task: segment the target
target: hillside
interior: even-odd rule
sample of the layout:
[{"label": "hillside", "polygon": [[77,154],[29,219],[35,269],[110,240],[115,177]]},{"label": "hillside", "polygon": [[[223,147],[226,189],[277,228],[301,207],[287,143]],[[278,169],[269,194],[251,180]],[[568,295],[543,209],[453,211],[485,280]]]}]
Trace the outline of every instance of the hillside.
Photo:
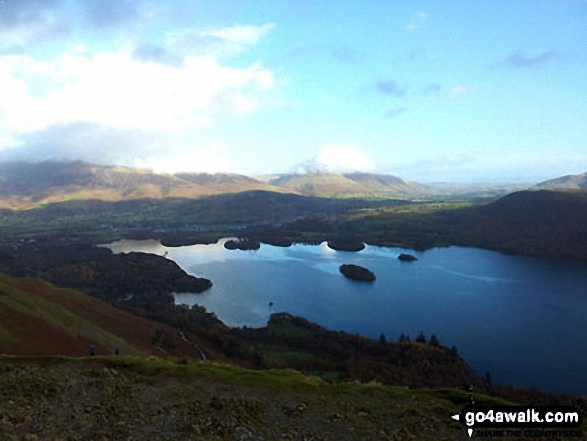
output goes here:
[{"label": "hillside", "polygon": [[532,187],[532,189],[543,190],[572,191],[580,191],[587,190],[587,171],[586,173],[575,175],[568,175],[550,180],[545,181],[536,185]]},{"label": "hillside", "polygon": [[406,180],[390,175],[362,173],[335,174],[330,173],[307,173],[303,174],[287,174],[271,177],[268,182],[273,185],[300,193],[307,196],[330,197],[365,197],[369,198],[380,197],[397,197],[424,191],[428,188],[422,184]]},{"label": "hillside", "polygon": [[146,355],[150,354],[159,355],[171,354],[197,356],[194,347],[184,342],[175,329],[134,315],[107,304],[100,300],[70,289],[62,289],[39,279],[22,279],[0,274],[0,353],[22,355],[39,354],[81,356],[87,355],[90,346],[94,346],[98,355],[113,354],[116,347],[124,354]]},{"label": "hillside", "polygon": [[458,245],[497,250],[505,253],[563,258],[587,259],[587,192],[559,192],[542,190],[538,191],[522,191],[509,194],[489,204],[440,208],[422,206],[420,212],[409,207],[387,207],[364,216],[356,216],[350,224],[357,236],[366,243],[384,246],[400,246],[415,249],[427,249],[440,246]]},{"label": "hillside", "polygon": [[182,198],[195,198],[228,192],[232,193],[253,190],[266,190],[283,192],[283,190],[245,176],[220,174],[221,175],[196,174],[164,175],[145,170],[126,167],[93,165],[77,161],[68,163],[60,162],[26,163],[0,163],[0,208],[21,209],[34,207],[49,203],[81,199],[87,200],[120,201],[141,199]]},{"label": "hillside", "polygon": [[284,192],[281,188],[267,184],[247,176],[236,174],[218,173],[214,174],[202,173],[179,173],[173,176],[184,181],[192,183],[206,188],[216,193],[233,193],[256,190],[262,190],[278,192]]},{"label": "hillside", "polygon": [[[125,357],[72,359],[62,358],[0,358],[0,438],[35,440],[73,439],[72,433],[85,440],[239,440],[442,440],[467,439],[465,428],[449,417],[459,411],[467,399],[467,393],[453,389],[415,390],[370,384],[351,383],[333,384],[289,370],[253,371],[223,364],[168,359]],[[478,395],[478,403],[507,404],[503,400]]]}]

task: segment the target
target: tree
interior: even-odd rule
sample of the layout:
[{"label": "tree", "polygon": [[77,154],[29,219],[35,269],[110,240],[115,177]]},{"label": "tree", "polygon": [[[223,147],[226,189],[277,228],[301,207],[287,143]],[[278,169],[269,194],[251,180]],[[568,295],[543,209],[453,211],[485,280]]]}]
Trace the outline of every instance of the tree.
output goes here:
[{"label": "tree", "polygon": [[430,342],[429,343],[433,346],[438,347],[440,346],[440,342],[436,334],[432,334],[430,338]]},{"label": "tree", "polygon": [[385,334],[383,332],[380,334],[379,341],[382,345],[385,345],[387,342]]},{"label": "tree", "polygon": [[492,378],[490,372],[487,370],[484,376],[484,381],[487,386],[491,387],[492,385]]},{"label": "tree", "polygon": [[426,338],[422,331],[417,335],[416,341],[422,343],[427,343]]}]

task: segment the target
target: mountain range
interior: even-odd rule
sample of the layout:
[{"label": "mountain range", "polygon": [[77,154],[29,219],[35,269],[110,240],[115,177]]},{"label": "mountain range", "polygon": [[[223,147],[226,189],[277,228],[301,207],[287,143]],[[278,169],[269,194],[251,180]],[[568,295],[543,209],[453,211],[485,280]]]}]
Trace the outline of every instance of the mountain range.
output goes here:
[{"label": "mountain range", "polygon": [[0,208],[23,209],[42,205],[48,203],[80,199],[115,201],[143,199],[182,198],[197,198],[216,194],[256,190],[283,192],[281,188],[240,175],[230,174],[190,174],[170,175],[158,174],[148,170],[125,167],[93,165],[79,162],[5,163],[0,164]]},{"label": "mountain range", "polygon": [[307,196],[330,197],[365,197],[369,198],[384,197],[398,197],[431,191],[429,186],[397,177],[392,175],[364,173],[346,173],[342,174],[326,173],[315,173],[286,174],[261,178],[269,184]]},{"label": "mountain range", "polygon": [[0,163],[0,208],[25,209],[49,203],[80,199],[111,201],[172,198],[196,198],[225,193],[235,193],[254,190],[258,190],[314,196],[333,197],[401,197],[426,190],[426,186],[389,175],[358,173],[340,175],[323,173],[281,175],[256,179],[244,175],[223,173],[213,174],[200,173],[158,174],[148,170],[125,167],[96,165],[78,162]]},{"label": "mountain range", "polygon": [[73,200],[98,200],[111,202],[144,199],[183,198],[191,199],[227,193],[237,193],[256,190],[329,198],[357,198],[380,199],[389,198],[408,199],[450,197],[496,197],[522,189],[544,190],[587,190],[587,173],[567,176],[543,182],[533,186],[513,185],[426,185],[392,175],[367,173],[334,173],[316,172],[262,176],[255,178],[237,174],[219,173],[215,174],[199,173],[157,174],[149,170],[117,166],[104,166],[77,162],[0,163],[0,208],[17,209],[27,209],[51,203]]}]

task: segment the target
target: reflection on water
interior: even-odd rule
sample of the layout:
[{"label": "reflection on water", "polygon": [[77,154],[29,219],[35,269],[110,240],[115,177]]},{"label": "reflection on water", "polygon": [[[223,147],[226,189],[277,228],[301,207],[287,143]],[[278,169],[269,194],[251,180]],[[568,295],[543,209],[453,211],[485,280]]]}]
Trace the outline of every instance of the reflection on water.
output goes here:
[{"label": "reflection on water", "polygon": [[[458,247],[440,248],[416,254],[416,262],[402,262],[397,259],[404,249],[367,246],[363,251],[355,253],[332,251],[324,243],[318,246],[296,245],[286,248],[263,245],[259,250],[241,251],[224,249],[224,240],[216,244],[167,248],[155,241],[125,241],[107,245],[115,252],[141,251],[165,255],[189,273],[212,280],[214,286],[203,294],[176,293],[177,303],[199,304],[214,312],[226,323],[235,326],[263,326],[272,312],[285,311],[306,317],[331,329],[358,333],[375,338],[383,331],[390,341],[405,333],[415,337],[421,330],[428,336],[435,332],[447,346],[455,344],[464,358],[482,374],[489,369],[495,382],[527,387],[536,387],[557,392],[587,393],[587,326],[587,267],[584,263],[503,255],[490,251]],[[376,274],[377,279],[372,285],[345,279],[337,269],[343,262],[366,266]]]}]

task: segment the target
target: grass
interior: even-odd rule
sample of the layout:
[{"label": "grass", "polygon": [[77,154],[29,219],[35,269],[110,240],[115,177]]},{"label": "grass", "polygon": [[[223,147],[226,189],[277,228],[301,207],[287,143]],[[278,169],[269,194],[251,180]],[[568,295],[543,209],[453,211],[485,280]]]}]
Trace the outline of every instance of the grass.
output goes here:
[{"label": "grass", "polygon": [[[0,355],[0,363],[29,363],[41,365],[54,365],[68,363],[88,363],[100,365],[136,375],[135,379],[150,384],[154,384],[161,380],[173,378],[187,381],[197,378],[230,386],[269,392],[293,393],[297,396],[303,395],[316,396],[320,399],[341,404],[367,400],[391,407],[403,415],[410,415],[415,418],[435,414],[440,423],[452,424],[446,421],[443,415],[449,416],[457,412],[468,401],[469,393],[455,389],[410,389],[406,387],[386,386],[376,382],[362,383],[355,381],[335,383],[329,383],[320,378],[304,375],[297,371],[288,369],[254,370],[218,362],[206,362],[183,358],[161,358],[153,356],[143,357],[126,355],[117,357],[111,356],[79,357],[51,356],[14,356]],[[517,405],[501,398],[475,394],[475,400],[477,404],[489,406]],[[582,431],[587,429],[587,419],[581,427]]]},{"label": "grass", "polygon": [[[133,356],[124,356],[120,357],[95,357],[89,360],[94,361],[100,361],[107,364],[130,370],[146,377],[169,377],[186,379],[200,377],[205,377],[211,380],[238,386],[285,391],[315,391],[319,388],[324,387],[327,383],[318,378],[305,376],[295,370],[287,369],[253,370],[218,362],[204,362],[191,359],[179,358],[139,357]],[[82,359],[87,361],[88,357]]]},{"label": "grass", "polygon": [[0,324],[0,346],[8,346],[10,345],[18,342],[18,339],[14,336],[12,332]]},{"label": "grass", "polygon": [[302,339],[308,336],[313,333],[313,331],[305,327],[298,326],[293,323],[289,321],[282,321],[278,323],[269,323],[267,328],[271,331],[275,332],[278,336],[289,337],[298,339]]},{"label": "grass", "polygon": [[[107,347],[118,347],[126,351],[134,351],[126,342],[102,329],[89,321],[72,313],[60,305],[46,300],[36,295],[30,293],[25,289],[19,289],[18,285],[22,281],[0,273],[0,302],[9,308],[25,315],[38,318],[65,332],[72,337],[83,336],[93,339]],[[10,340],[10,330],[5,329],[3,333],[0,326],[0,342],[7,344]],[[47,283],[39,281],[44,289],[65,292]],[[1,338],[3,334],[5,338]]]},{"label": "grass", "polygon": [[301,351],[294,351],[290,350],[288,351],[271,351],[266,353],[266,356],[272,360],[278,363],[282,363],[284,365],[295,365],[301,363],[313,363],[320,362],[321,358],[319,356],[309,353]]}]

